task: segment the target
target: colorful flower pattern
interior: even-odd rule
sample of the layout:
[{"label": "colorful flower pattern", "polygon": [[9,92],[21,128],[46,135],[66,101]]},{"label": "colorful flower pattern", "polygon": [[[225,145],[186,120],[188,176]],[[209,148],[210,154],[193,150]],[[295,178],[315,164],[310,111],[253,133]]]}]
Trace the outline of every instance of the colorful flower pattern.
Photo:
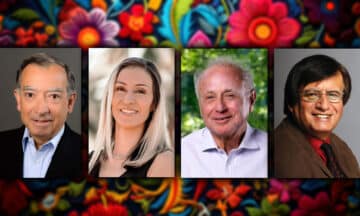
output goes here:
[{"label": "colorful flower pattern", "polygon": [[[185,47],[231,47],[235,46],[282,47],[360,47],[360,0],[332,1],[258,0],[181,0],[117,1],[95,0],[90,1],[76,0],[23,1],[17,0],[0,2],[0,46],[25,47],[75,46],[85,48],[99,46],[142,46],[155,47],[159,46],[180,48]],[[154,179],[95,179],[88,177],[80,181],[62,180],[40,181],[0,180],[0,215],[7,215],[110,215],[156,215],[160,214],[183,215],[195,214],[204,215],[308,215],[312,214],[353,215],[360,214],[360,181],[355,179],[346,181],[341,180],[224,180]]]}]

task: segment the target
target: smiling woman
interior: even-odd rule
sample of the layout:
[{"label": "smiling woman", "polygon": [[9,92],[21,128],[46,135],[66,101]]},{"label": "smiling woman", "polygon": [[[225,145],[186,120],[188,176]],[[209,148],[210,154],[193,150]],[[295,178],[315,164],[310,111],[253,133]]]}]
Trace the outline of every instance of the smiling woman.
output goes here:
[{"label": "smiling woman", "polygon": [[172,177],[174,174],[174,156],[166,133],[162,132],[166,130],[166,119],[165,104],[160,75],[156,66],[150,61],[145,59],[132,57],[124,60],[117,66],[111,75],[106,86],[105,95],[102,100],[101,106],[99,123],[94,145],[94,151],[90,152],[89,174],[98,177]]}]

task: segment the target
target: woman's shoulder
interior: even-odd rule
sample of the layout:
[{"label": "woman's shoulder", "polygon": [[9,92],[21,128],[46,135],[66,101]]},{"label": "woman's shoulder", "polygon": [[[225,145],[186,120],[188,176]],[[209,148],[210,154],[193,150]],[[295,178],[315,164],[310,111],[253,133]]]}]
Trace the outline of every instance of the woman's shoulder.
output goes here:
[{"label": "woman's shoulder", "polygon": [[174,175],[175,165],[174,152],[171,150],[166,150],[156,155],[148,171],[148,172],[147,176],[152,177],[173,177]]}]

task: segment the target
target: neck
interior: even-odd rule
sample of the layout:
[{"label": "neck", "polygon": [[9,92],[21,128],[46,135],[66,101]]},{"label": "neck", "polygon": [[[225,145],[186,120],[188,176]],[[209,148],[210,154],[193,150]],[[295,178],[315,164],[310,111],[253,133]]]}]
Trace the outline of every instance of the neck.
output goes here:
[{"label": "neck", "polygon": [[35,146],[37,150],[44,144],[49,140],[44,140],[37,138],[33,137],[34,143],[35,141]]},{"label": "neck", "polygon": [[224,150],[227,154],[233,149],[238,148],[245,134],[245,131],[242,132],[237,134],[236,134],[233,136],[226,136],[228,137],[222,136],[218,136],[212,135],[218,147]]},{"label": "neck", "polygon": [[119,155],[124,155],[129,156],[131,153],[136,147],[143,134],[143,125],[142,127],[132,128],[127,128],[119,127],[117,124],[115,127],[115,141],[114,146],[113,153]]}]

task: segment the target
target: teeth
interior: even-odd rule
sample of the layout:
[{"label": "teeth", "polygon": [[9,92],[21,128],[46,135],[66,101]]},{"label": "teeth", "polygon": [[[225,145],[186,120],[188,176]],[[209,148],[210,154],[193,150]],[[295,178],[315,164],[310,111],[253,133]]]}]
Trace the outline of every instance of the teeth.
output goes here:
[{"label": "teeth", "polygon": [[316,114],[315,116],[322,119],[325,119],[330,117],[330,115],[320,114]]},{"label": "teeth", "polygon": [[133,114],[137,112],[136,110],[122,109],[121,108],[121,112],[128,114]]}]

